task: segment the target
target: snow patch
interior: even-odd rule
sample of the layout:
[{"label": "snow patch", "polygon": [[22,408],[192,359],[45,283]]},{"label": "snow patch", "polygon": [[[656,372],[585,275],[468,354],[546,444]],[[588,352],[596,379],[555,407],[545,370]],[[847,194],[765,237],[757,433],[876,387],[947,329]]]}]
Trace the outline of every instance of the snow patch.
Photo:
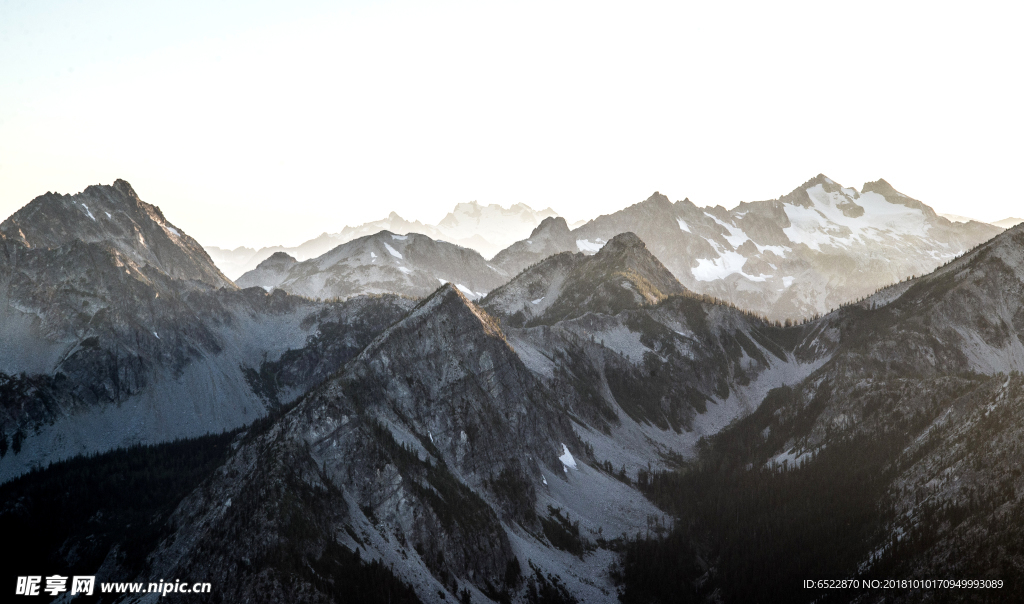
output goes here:
[{"label": "snow patch", "polygon": [[408,275],[412,273],[413,271],[407,267],[399,266],[398,269],[399,270],[403,273]]},{"label": "snow patch", "polygon": [[543,301],[544,297],[541,297],[541,298],[531,301],[532,304],[536,305]]},{"label": "snow patch", "polygon": [[407,239],[409,235],[397,235],[393,234],[391,235],[394,240],[398,240],[403,241]]},{"label": "snow patch", "polygon": [[783,278],[783,284],[785,288],[789,288],[792,284],[794,281],[794,277],[790,276],[786,276],[784,277]]},{"label": "snow patch", "polygon": [[690,270],[697,281],[712,281],[725,278],[730,275],[736,273],[751,281],[760,282],[766,281],[769,275],[750,275],[743,272],[742,268],[748,259],[734,251],[725,251],[719,250],[720,256],[715,259],[698,259],[698,266]]},{"label": "snow patch", "polygon": [[393,256],[399,259],[403,259],[402,254],[385,242],[383,244],[389,253]]},{"label": "snow patch", "polygon": [[565,444],[563,442],[562,446],[563,450],[563,454],[559,458],[565,468],[577,469],[576,463],[573,457]]},{"label": "snow patch", "polygon": [[[792,225],[782,230],[794,244],[803,244],[819,252],[822,245],[847,248],[856,243],[862,244],[872,241],[878,242],[907,235],[918,237],[925,235],[929,226],[922,210],[888,202],[882,195],[872,192],[862,194],[853,201],[853,197],[843,192],[826,192],[821,184],[806,190],[813,206],[806,208],[801,206],[785,204],[784,209]],[[855,203],[863,208],[865,213],[855,219],[845,215],[837,205],[844,203]]]},{"label": "snow patch", "polygon": [[596,242],[592,242],[586,239],[580,239],[576,241],[579,251],[586,253],[587,252],[595,253],[601,249],[605,243],[600,238]]},{"label": "snow patch", "polygon": [[96,219],[91,212],[87,206],[83,203],[81,203],[82,206],[85,210],[88,216],[94,221],[96,221]]},{"label": "snow patch", "polygon": [[180,236],[180,232],[175,228],[171,226],[166,226],[165,228],[171,233],[176,236]]},{"label": "snow patch", "polygon": [[677,218],[677,222],[679,227],[681,230],[686,232],[691,233],[691,231],[686,222],[681,218]]}]

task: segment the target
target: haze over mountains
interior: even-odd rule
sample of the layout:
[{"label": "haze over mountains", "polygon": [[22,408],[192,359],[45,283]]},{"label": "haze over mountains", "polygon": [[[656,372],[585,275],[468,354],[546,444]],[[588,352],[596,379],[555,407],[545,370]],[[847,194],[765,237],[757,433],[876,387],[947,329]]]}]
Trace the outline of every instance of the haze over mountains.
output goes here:
[{"label": "haze over mountains", "polygon": [[484,205],[474,202],[457,204],[437,225],[429,225],[416,221],[407,221],[394,212],[384,219],[356,226],[346,226],[338,233],[325,233],[294,248],[279,246],[256,249],[243,247],[228,251],[211,245],[207,250],[216,263],[234,280],[254,268],[275,253],[283,252],[300,261],[315,258],[343,243],[386,230],[398,234],[417,233],[472,249],[488,258],[512,243],[527,236],[542,219],[556,214],[549,208],[538,212],[524,204],[514,204],[509,209],[495,204]]},{"label": "haze over mountains", "polygon": [[[0,226],[0,434],[0,529],[11,535],[72,513],[85,518],[69,532],[43,531],[38,563],[98,574],[98,581],[212,580],[222,601],[340,601],[368,585],[381,601],[619,601],[812,600],[822,593],[800,587],[806,577],[1024,577],[1017,551],[1024,532],[1023,476],[1014,467],[1024,447],[1024,301],[1024,225],[1005,231],[978,223],[954,224],[878,180],[857,192],[819,176],[777,200],[706,209],[658,196],[576,228],[551,215],[488,261],[476,251],[421,234],[380,231],[357,237],[304,262],[278,252],[232,284],[193,240],[120,180],[76,195],[41,195]],[[167,445],[16,476],[66,456],[244,426],[245,432],[193,441],[201,463],[177,467]],[[130,501],[100,497],[75,475],[118,486],[153,474],[177,485]],[[794,326],[777,319],[786,310],[814,314],[822,303],[842,308]],[[101,529],[127,507],[139,532]],[[873,595],[850,591],[842,601]]]},{"label": "haze over mountains", "polygon": [[[1001,228],[977,222],[957,223],[941,217],[925,204],[901,194],[883,180],[865,184],[863,191],[845,188],[821,174],[779,199],[739,204],[735,209],[699,208],[687,199],[674,203],[657,192],[645,201],[570,229],[563,219],[548,216],[525,238],[504,248],[487,263],[482,256],[467,264],[457,278],[482,283],[476,294],[488,293],[495,272],[506,280],[530,265],[558,252],[596,253],[604,243],[622,232],[634,232],[683,285],[694,292],[709,295],[776,320],[799,319],[820,315],[843,304],[864,297],[889,284],[927,272],[997,234]],[[378,277],[357,276],[351,261],[325,272],[335,261],[320,255],[315,265],[285,266],[280,259],[243,275],[238,282],[247,286],[279,287],[293,293],[322,298],[379,290]],[[424,273],[412,266],[396,266],[413,279],[447,281],[451,278],[430,269]],[[392,292],[421,296],[397,278]],[[511,233],[527,224],[526,213],[519,211]],[[344,286],[317,287],[317,282],[346,282]],[[379,261],[368,256],[357,265]],[[312,271],[325,273],[314,279]],[[357,284],[367,279],[365,289]],[[403,236],[406,231],[390,231]]]}]

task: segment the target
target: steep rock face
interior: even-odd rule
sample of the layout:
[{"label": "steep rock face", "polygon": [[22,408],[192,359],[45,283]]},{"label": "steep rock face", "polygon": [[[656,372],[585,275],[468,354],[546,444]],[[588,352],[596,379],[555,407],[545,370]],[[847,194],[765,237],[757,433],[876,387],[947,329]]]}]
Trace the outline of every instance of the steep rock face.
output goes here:
[{"label": "steep rock face", "polygon": [[506,280],[505,274],[488,264],[477,252],[419,234],[399,235],[383,231],[344,244],[317,258],[292,265],[286,272],[274,270],[252,271],[238,280],[243,283],[265,287],[277,287],[290,293],[317,298],[345,298],[362,294],[395,293],[417,298],[430,294],[442,283],[452,282],[466,295],[475,300]]},{"label": "steep rock face", "polygon": [[[249,593],[248,580],[230,571],[242,562],[274,590],[283,579],[279,552],[287,552],[292,565],[298,559],[317,565],[332,547],[361,548],[367,557],[401,561],[400,573],[425,599],[436,600],[438,592],[456,595],[455,585],[476,590],[505,589],[508,568],[517,555],[509,535],[526,529],[540,533],[538,491],[562,472],[563,443],[582,453],[583,447],[548,392],[516,356],[496,322],[448,284],[420,304],[407,317],[384,332],[338,375],[314,390],[263,435],[254,435],[206,485],[184,500],[174,517],[175,534],[152,555],[150,576],[168,573],[222,577],[228,593]],[[239,543],[230,535],[246,535]]]},{"label": "steep rock face", "polygon": [[670,295],[680,294],[686,291],[666,268],[647,249],[643,242],[633,233],[625,233],[615,237],[594,256],[563,254],[552,257],[522,273],[487,297],[482,304],[515,326],[551,323],[590,312],[613,314],[625,309],[655,304]]}]

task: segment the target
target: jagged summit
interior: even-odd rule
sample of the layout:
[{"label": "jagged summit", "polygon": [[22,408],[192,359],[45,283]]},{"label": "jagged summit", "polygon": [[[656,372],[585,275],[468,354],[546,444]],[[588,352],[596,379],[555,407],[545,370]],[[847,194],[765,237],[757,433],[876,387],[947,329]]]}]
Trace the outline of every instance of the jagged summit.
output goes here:
[{"label": "jagged summit", "polygon": [[544,234],[569,234],[570,230],[566,221],[563,217],[557,216],[550,216],[543,219],[539,225],[531,232],[530,239],[535,238]]},{"label": "jagged summit", "polygon": [[156,269],[174,279],[195,280],[214,287],[233,287],[232,283],[219,271],[203,248],[197,242],[167,220],[159,208],[142,201],[129,183],[119,179],[112,185],[92,185],[76,195],[49,193],[36,198],[0,224],[0,232],[6,240],[18,243],[32,249],[55,249],[77,242],[100,245],[114,249],[122,258],[120,262],[130,263],[140,270],[147,266]]},{"label": "jagged summit", "polygon": [[655,191],[652,195],[643,202],[642,203],[650,204],[663,205],[671,205],[671,202],[668,197],[662,194],[658,191]]},{"label": "jagged summit", "polygon": [[798,189],[805,189],[819,185],[836,188],[840,188],[840,185],[822,173],[818,174],[801,185]]},{"label": "jagged summit", "polygon": [[633,231],[686,288],[780,320],[818,315],[912,275],[923,274],[997,234],[999,228],[976,222],[954,224],[938,217],[931,208],[899,192],[884,180],[865,184],[863,192],[844,186],[821,173],[777,199],[741,203],[730,211],[723,207],[698,207],[687,199],[671,204],[659,193],[612,214],[602,215],[572,231],[574,245],[564,241],[561,250],[594,254],[617,234]]}]

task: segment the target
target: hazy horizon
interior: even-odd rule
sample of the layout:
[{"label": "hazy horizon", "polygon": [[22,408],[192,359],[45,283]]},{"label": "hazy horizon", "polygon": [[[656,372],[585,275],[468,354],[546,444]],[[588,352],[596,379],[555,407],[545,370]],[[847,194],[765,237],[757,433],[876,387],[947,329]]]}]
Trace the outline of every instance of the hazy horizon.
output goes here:
[{"label": "hazy horizon", "polygon": [[875,3],[841,7],[805,3],[689,6],[653,3],[625,8],[599,3],[488,5],[477,3],[364,2],[225,3],[212,7],[195,2],[138,5],[124,1],[6,3],[0,11],[0,151],[0,216],[6,217],[45,191],[74,192],[121,178],[203,244],[226,248],[298,244],[318,235],[397,214],[434,225],[459,202],[552,208],[571,222],[615,211],[660,191],[674,201],[687,197],[701,207],[777,198],[820,172],[850,188],[881,178],[938,211],[991,222],[1019,214],[1023,195],[1007,184],[1023,161],[1020,72],[1024,43],[1014,30],[1022,9],[1011,4],[959,9]]}]

